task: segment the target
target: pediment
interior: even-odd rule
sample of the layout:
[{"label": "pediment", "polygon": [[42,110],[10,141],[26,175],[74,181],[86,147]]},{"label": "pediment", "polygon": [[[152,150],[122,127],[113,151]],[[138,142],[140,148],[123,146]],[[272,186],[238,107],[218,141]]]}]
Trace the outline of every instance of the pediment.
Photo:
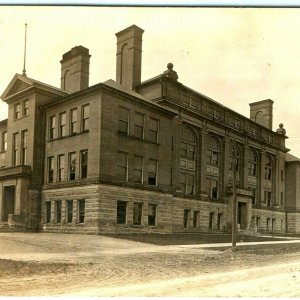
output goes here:
[{"label": "pediment", "polygon": [[18,93],[26,89],[27,89],[33,85],[33,82],[29,79],[25,77],[18,74],[16,74],[13,78],[4,92],[1,97],[4,100],[9,97]]}]

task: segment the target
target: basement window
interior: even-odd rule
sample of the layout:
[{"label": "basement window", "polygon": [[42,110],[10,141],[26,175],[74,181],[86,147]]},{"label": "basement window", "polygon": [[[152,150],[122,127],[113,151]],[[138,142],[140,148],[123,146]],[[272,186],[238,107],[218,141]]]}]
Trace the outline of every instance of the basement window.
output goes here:
[{"label": "basement window", "polygon": [[142,210],[143,204],[141,203],[135,203],[137,202],[133,203],[133,224],[136,225],[141,225],[142,223]]},{"label": "basement window", "polygon": [[85,199],[82,199],[78,200],[78,223],[84,223],[85,217]]},{"label": "basement window", "polygon": [[188,228],[189,224],[190,214],[190,210],[186,209],[184,209],[184,215],[183,222],[184,228]]},{"label": "basement window", "polygon": [[127,202],[123,201],[118,201],[117,204],[117,224],[126,224],[127,214]]},{"label": "basement window", "polygon": [[153,226],[157,225],[156,224],[156,205],[154,204],[148,204],[148,225]]},{"label": "basement window", "polygon": [[46,223],[50,223],[51,219],[51,203],[52,202],[49,201],[45,202],[45,211],[46,217],[45,219]]},{"label": "basement window", "polygon": [[66,205],[67,203],[66,207],[67,211],[67,223],[72,223],[73,219],[73,200],[67,200]]},{"label": "basement window", "polygon": [[61,219],[62,207],[62,201],[56,201],[55,204],[55,219],[56,223],[61,223]]}]

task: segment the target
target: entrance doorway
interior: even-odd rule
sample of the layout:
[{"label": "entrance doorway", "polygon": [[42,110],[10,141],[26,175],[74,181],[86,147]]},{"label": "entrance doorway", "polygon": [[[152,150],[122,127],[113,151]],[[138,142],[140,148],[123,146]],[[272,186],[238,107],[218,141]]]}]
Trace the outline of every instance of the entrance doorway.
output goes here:
[{"label": "entrance doorway", "polygon": [[241,230],[242,229],[246,229],[247,227],[247,204],[242,202],[238,202],[238,218],[237,220],[240,225]]},{"label": "entrance doorway", "polygon": [[10,214],[14,214],[15,204],[15,186],[7,186],[5,187],[4,188],[4,195],[2,221],[7,222],[8,220],[8,215]]}]

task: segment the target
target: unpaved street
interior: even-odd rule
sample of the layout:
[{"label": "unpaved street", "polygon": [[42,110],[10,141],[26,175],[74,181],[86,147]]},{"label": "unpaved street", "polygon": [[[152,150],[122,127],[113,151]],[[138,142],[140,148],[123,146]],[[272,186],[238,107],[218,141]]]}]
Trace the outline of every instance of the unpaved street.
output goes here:
[{"label": "unpaved street", "polygon": [[286,250],[278,249],[263,249],[255,251],[245,250],[232,254],[230,250],[212,250],[202,249],[200,245],[192,246],[158,246],[107,237],[83,235],[0,233],[0,296],[39,296],[43,295],[78,296],[153,296],[244,297],[300,297],[300,248],[287,246]]}]

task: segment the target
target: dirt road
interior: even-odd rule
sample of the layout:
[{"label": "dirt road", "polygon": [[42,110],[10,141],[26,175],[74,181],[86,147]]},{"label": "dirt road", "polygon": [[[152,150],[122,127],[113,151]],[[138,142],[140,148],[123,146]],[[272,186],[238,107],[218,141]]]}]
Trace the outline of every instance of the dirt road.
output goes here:
[{"label": "dirt road", "polygon": [[158,246],[105,237],[95,236],[52,234],[8,234],[0,233],[0,296],[7,296],[123,296],[161,296],[234,297],[300,297],[300,248],[267,250],[253,251],[239,251],[233,254],[229,250],[221,251],[202,249],[196,246],[183,247],[177,246]]}]

